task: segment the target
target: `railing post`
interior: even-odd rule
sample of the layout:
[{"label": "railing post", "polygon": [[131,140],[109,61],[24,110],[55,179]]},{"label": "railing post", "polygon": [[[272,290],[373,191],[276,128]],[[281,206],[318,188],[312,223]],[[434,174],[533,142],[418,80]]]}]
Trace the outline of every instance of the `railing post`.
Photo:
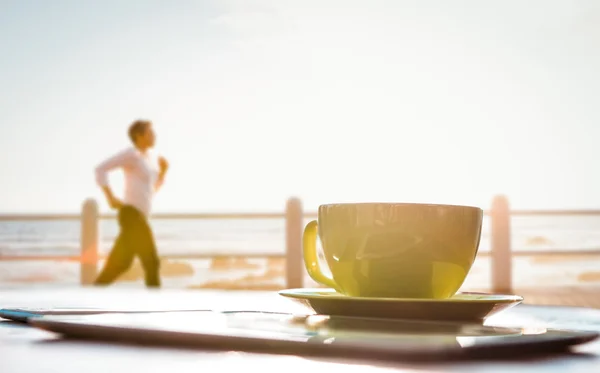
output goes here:
[{"label": "railing post", "polygon": [[496,196],[493,201],[490,214],[491,218],[491,273],[492,291],[500,293],[512,293],[512,257],[511,248],[510,209],[508,199],[504,196]]},{"label": "railing post", "polygon": [[93,283],[97,274],[97,265],[99,242],[99,224],[98,203],[93,199],[87,199],[82,206],[81,219],[81,236],[80,279],[81,285],[88,285]]},{"label": "railing post", "polygon": [[302,245],[302,235],[304,226],[303,221],[303,215],[302,204],[299,198],[292,197],[288,199],[286,206],[285,219],[286,217],[286,288],[299,288],[303,287],[304,273]]}]

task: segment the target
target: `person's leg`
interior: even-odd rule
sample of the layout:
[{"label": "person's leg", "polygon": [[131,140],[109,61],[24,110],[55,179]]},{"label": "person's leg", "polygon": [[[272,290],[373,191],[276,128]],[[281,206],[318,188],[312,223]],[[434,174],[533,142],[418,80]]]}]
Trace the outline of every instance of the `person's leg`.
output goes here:
[{"label": "person's leg", "polygon": [[126,211],[124,212],[122,208],[119,212],[119,218],[120,232],[110,253],[101,272],[93,284],[98,285],[108,285],[115,281],[119,276],[128,270],[132,263],[134,258],[134,253],[130,245],[131,230],[132,228],[131,220]]},{"label": "person's leg", "polygon": [[145,273],[145,283],[147,287],[161,287],[160,272],[160,259],[159,259],[152,229],[144,216],[138,212],[138,218],[136,226],[135,244],[136,252],[139,257]]}]

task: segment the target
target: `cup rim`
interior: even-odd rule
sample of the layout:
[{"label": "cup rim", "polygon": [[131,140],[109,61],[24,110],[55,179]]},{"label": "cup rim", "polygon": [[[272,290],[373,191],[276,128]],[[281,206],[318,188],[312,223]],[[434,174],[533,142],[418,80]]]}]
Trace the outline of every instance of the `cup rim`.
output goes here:
[{"label": "cup rim", "polygon": [[469,205],[447,204],[422,203],[414,202],[358,202],[354,203],[350,202],[343,202],[341,203],[333,203],[323,204],[319,205],[319,209],[326,207],[333,207],[340,206],[338,207],[359,206],[373,206],[377,205],[390,206],[410,206],[433,207],[456,208],[476,209],[482,211],[484,210],[480,207]]}]

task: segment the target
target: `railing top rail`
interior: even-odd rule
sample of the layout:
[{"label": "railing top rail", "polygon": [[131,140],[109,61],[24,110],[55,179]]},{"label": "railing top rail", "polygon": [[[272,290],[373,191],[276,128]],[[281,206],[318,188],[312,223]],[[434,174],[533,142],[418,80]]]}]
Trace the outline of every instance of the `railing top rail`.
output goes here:
[{"label": "railing top rail", "polygon": [[[174,260],[179,259],[183,260],[231,258],[247,258],[245,259],[256,258],[268,259],[277,258],[284,258],[286,254],[283,251],[278,253],[245,252],[237,252],[226,254],[193,252],[168,254],[160,255],[161,259]],[[564,256],[573,257],[582,256],[587,257],[600,255],[600,249],[587,250],[577,249],[570,250],[564,249],[559,250],[526,250],[512,251],[511,255],[516,257],[543,256]],[[82,261],[81,255],[0,255],[0,261],[50,261],[54,260],[77,261]],[[482,251],[477,254],[478,257],[488,257],[494,255],[489,251]],[[100,254],[97,259],[102,259],[106,258],[106,254]]]},{"label": "railing top rail", "polygon": [[[209,213],[157,213],[152,215],[152,219],[253,219],[280,219],[285,218],[285,212],[258,212],[254,213],[248,212],[231,212]],[[77,213],[51,214],[27,214],[0,214],[0,221],[37,221],[70,220],[76,220],[80,219],[81,215]],[[511,216],[600,216],[600,210],[590,209],[586,210],[514,210],[510,211]],[[116,214],[100,214],[99,219],[114,219]],[[307,211],[303,213],[305,217],[316,217],[317,213],[313,211]],[[485,215],[490,215],[490,211],[484,211]]]},{"label": "railing top rail", "polygon": [[[240,213],[158,213],[152,215],[152,219],[280,219],[285,217],[285,213],[245,213]],[[75,213],[68,213],[66,214],[0,214],[0,221],[26,221],[79,220],[82,215]],[[97,217],[101,219],[113,219],[117,216],[114,214],[101,214]]]},{"label": "railing top rail", "polygon": [[600,216],[600,210],[592,209],[577,210],[573,209],[567,209],[563,210],[513,210],[509,212],[513,216]]}]

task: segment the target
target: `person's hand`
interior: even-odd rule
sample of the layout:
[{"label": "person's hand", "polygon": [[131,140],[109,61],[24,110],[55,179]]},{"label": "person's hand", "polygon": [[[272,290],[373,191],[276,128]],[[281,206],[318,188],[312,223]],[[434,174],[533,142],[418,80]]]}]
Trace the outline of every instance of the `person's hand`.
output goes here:
[{"label": "person's hand", "polygon": [[108,185],[106,185],[102,187],[103,191],[107,200],[109,206],[113,209],[119,209],[123,206],[123,202],[119,199],[115,197],[111,189]]},{"label": "person's hand", "polygon": [[113,209],[119,209],[123,206],[123,202],[119,199],[113,196],[107,197],[109,206]]},{"label": "person's hand", "polygon": [[165,174],[169,167],[168,161],[163,157],[161,155],[158,159],[158,161],[160,172],[161,174]]}]

